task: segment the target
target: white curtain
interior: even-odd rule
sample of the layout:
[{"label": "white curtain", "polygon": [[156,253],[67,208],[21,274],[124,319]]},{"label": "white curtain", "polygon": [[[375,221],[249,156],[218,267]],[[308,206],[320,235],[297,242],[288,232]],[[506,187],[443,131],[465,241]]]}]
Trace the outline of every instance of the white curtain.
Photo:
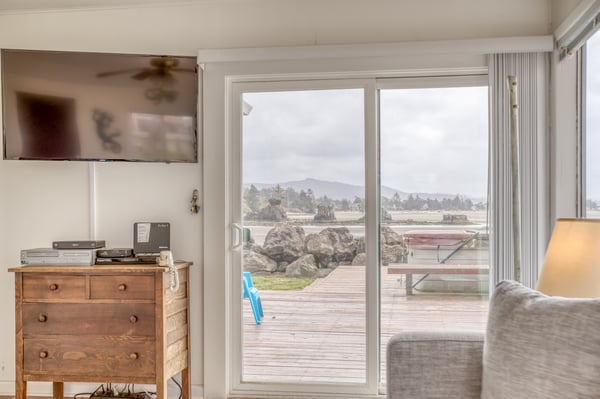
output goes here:
[{"label": "white curtain", "polygon": [[510,75],[516,76],[518,86],[520,165],[521,241],[520,280],[525,285],[533,288],[536,284],[549,236],[549,130],[547,121],[549,104],[549,53],[518,53],[516,54],[494,54],[489,56],[490,134],[490,147],[489,190],[491,234],[490,239],[490,278],[492,287],[502,280],[515,279],[513,253],[514,249],[513,240],[510,126],[509,92],[506,77]]}]

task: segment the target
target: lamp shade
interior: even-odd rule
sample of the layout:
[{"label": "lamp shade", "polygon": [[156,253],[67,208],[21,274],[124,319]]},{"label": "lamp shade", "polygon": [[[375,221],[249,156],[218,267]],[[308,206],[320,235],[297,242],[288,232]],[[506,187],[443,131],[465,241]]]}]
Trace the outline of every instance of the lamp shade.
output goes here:
[{"label": "lamp shade", "polygon": [[538,281],[537,290],[547,295],[580,298],[600,297],[600,220],[584,219],[557,219],[547,251],[541,274]]}]

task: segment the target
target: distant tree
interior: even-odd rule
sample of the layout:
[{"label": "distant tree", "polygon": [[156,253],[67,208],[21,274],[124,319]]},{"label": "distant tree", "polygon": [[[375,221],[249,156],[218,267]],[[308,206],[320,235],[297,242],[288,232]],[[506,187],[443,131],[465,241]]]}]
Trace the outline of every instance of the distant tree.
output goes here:
[{"label": "distant tree", "polygon": [[350,201],[347,199],[341,199],[343,200],[339,201],[339,209],[343,211],[349,211],[350,209]]},{"label": "distant tree", "polygon": [[247,204],[251,211],[256,212],[260,209],[262,203],[259,190],[252,184],[248,190],[246,192],[245,199]]},{"label": "distant tree", "polygon": [[315,213],[316,207],[314,197],[312,194],[312,190],[308,189],[308,191],[301,190],[298,196],[298,199],[296,203],[297,207],[301,210],[306,213]]},{"label": "distant tree", "polygon": [[300,209],[299,202],[298,204],[299,198],[299,193],[295,191],[292,187],[289,187],[285,189],[285,195],[284,193],[285,200],[285,204],[286,208],[295,208]]},{"label": "distant tree", "polygon": [[463,209],[466,210],[472,210],[474,209],[474,205],[472,201],[473,200],[466,198],[463,202]]},{"label": "distant tree", "polygon": [[284,191],[286,191],[278,184],[273,188],[272,193],[273,191],[272,198],[276,199],[281,200],[285,197]]},{"label": "distant tree", "polygon": [[323,195],[323,196],[316,199],[317,204],[321,205],[322,204],[329,205],[333,202],[327,195]]},{"label": "distant tree", "polygon": [[391,200],[391,204],[393,209],[397,210],[401,208],[402,201],[398,193],[399,192],[395,192]]},{"label": "distant tree", "polygon": [[358,211],[363,212],[364,212],[365,208],[364,198],[361,198],[357,196],[355,196],[355,198],[353,202],[353,204],[357,207]]}]

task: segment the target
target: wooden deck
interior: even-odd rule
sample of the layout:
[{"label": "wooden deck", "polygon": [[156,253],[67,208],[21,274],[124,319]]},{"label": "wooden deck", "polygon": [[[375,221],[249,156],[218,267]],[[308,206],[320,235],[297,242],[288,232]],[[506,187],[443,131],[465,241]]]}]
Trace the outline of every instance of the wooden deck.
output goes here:
[{"label": "wooden deck", "polygon": [[[358,266],[340,266],[325,278],[319,279],[301,291],[262,291],[261,295],[265,316],[262,325],[255,325],[248,301],[244,302],[244,342],[243,373],[245,381],[259,382],[328,383],[365,383],[365,268]],[[382,358],[385,362],[385,346],[391,335],[401,331],[484,331],[486,325],[488,304],[487,296],[448,294],[418,294],[407,297],[401,275],[394,275],[382,270],[381,343]],[[385,364],[382,364],[382,379],[385,379]]]}]

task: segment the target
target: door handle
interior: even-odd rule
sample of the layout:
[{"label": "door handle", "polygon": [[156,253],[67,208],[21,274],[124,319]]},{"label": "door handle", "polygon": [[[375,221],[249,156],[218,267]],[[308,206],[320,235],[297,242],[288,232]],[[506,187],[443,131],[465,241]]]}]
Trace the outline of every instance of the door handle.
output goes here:
[{"label": "door handle", "polygon": [[233,237],[234,237],[233,241],[232,250],[239,250],[243,245],[243,227],[238,223],[232,223]]}]

